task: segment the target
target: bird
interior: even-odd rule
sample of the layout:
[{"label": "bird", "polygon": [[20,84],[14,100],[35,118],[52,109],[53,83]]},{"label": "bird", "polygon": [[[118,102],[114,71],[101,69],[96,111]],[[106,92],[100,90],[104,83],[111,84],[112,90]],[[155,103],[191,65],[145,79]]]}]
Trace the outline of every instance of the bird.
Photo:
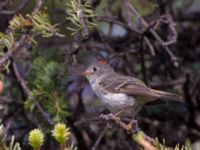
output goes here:
[{"label": "bird", "polygon": [[166,100],[173,100],[183,102],[183,97],[176,94],[174,94],[166,92],[153,89],[149,87],[142,81],[138,79],[133,77],[120,74],[117,73],[106,61],[102,60],[101,61],[97,61],[90,64],[85,71],[81,72],[81,75],[85,76],[89,82],[91,86],[92,89],[98,98],[103,102],[110,112],[118,115],[119,116],[132,117],[134,118],[141,109],[144,104],[155,101],[159,99]]}]

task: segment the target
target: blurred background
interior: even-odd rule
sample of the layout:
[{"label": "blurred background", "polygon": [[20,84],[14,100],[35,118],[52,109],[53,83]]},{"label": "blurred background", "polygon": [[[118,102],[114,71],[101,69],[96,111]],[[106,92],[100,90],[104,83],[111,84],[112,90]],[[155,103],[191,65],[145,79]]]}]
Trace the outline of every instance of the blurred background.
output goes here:
[{"label": "blurred background", "polygon": [[200,149],[200,49],[200,0],[194,0],[79,0],[1,0],[0,5],[0,67],[1,71],[0,78],[1,82],[0,111],[0,123],[4,125],[5,143],[10,143],[11,135],[15,135],[15,141],[19,143],[23,150],[32,148],[28,145],[28,136],[30,129],[40,128],[46,136],[42,149],[58,149],[58,143],[50,136],[54,123],[63,122],[69,127],[71,134],[68,143],[72,143],[80,150],[90,149],[95,150],[125,150],[140,149],[137,143],[127,133],[114,123],[109,123],[109,129],[107,123],[99,118],[100,114],[109,112],[93,93],[89,84],[85,78],[79,75],[91,62],[104,59],[119,73],[142,79],[149,87],[178,94],[184,96],[185,102],[181,103],[170,101],[161,104],[145,106],[136,118],[139,124],[139,128],[152,138],[157,138],[161,143],[174,148],[177,144],[186,145],[195,150]]}]

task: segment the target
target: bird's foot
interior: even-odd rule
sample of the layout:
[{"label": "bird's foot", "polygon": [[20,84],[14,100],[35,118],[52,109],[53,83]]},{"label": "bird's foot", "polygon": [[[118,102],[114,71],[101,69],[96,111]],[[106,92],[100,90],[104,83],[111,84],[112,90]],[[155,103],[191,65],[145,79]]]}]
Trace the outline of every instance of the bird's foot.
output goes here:
[{"label": "bird's foot", "polygon": [[112,121],[110,120],[114,121],[121,127],[127,131],[127,133],[133,133],[133,134],[137,132],[139,130],[138,125],[138,124],[137,120],[132,119],[127,125],[125,122],[121,121],[120,117],[117,117],[115,114],[111,113],[109,114],[101,114],[100,117],[101,118],[108,121]]},{"label": "bird's foot", "polygon": [[120,117],[118,117],[114,114],[112,113],[108,113],[110,114],[101,114],[100,117],[101,118],[105,120],[120,120]]},{"label": "bird's foot", "polygon": [[131,121],[126,125],[126,129],[128,133],[133,133],[130,131],[134,130],[132,131],[137,132],[139,129],[138,125],[138,121],[133,119],[131,119]]}]

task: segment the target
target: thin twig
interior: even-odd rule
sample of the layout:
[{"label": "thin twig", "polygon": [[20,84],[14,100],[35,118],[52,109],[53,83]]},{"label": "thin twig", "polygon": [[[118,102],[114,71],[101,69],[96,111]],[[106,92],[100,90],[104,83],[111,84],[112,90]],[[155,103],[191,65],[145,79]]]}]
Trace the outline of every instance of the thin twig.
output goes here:
[{"label": "thin twig", "polygon": [[140,52],[141,66],[142,73],[143,79],[146,85],[147,84],[148,86],[148,82],[146,72],[146,67],[145,63],[144,54],[143,39],[144,39],[143,36],[140,36]]},{"label": "thin twig", "polygon": [[79,18],[80,22],[83,27],[83,31],[82,34],[83,32],[83,36],[86,40],[89,36],[89,30],[86,25],[85,17],[82,9],[82,1],[80,0],[78,0],[78,6],[77,15]]},{"label": "thin twig", "polygon": [[110,45],[109,45],[108,41],[104,35],[100,30],[99,32],[98,32],[101,39],[105,46],[107,51],[110,53],[114,53],[114,51]]},{"label": "thin twig", "polygon": [[149,39],[145,36],[144,35],[144,40],[149,48],[150,52],[152,56],[155,56],[155,52],[154,48]]},{"label": "thin twig", "polygon": [[13,47],[10,49],[8,49],[7,53],[3,55],[0,59],[0,66],[2,67],[15,53],[24,47],[24,42],[26,41],[27,37],[27,35],[25,34],[23,34],[18,41],[15,42]]},{"label": "thin twig", "polygon": [[[177,57],[173,54],[169,48],[157,33],[154,29],[150,28],[149,30],[150,32],[157,41],[158,39],[158,41],[164,49],[168,54],[175,67],[178,67],[179,65]],[[129,0],[124,0],[125,4],[125,5],[129,11],[131,11],[134,16],[136,16],[137,19],[145,29],[149,27],[149,25],[137,11],[131,4]]]},{"label": "thin twig", "polygon": [[21,108],[19,109],[15,112],[14,113],[11,117],[11,119],[10,117],[7,123],[6,124],[6,128],[5,126],[4,132],[7,133],[13,123],[16,118],[21,112],[23,109]]},{"label": "thin twig", "polygon": [[162,15],[158,21],[156,23],[154,27],[155,31],[158,27],[158,25],[159,27],[161,23],[166,24],[168,25],[171,32],[172,37],[171,38],[169,41],[165,41],[163,44],[163,45],[168,46],[173,44],[177,42],[177,37],[178,37],[175,27],[175,23],[173,21],[171,16],[169,15]]},{"label": "thin twig", "polygon": [[27,86],[27,85],[26,81],[22,78],[18,70],[16,63],[13,61],[12,64],[13,70],[16,78],[18,82],[22,88],[27,97],[29,97],[31,94],[31,92]]},{"label": "thin twig", "polygon": [[109,127],[108,123],[105,128],[103,130],[99,135],[95,143],[91,149],[92,150],[96,150],[101,140],[105,134]]},{"label": "thin twig", "polygon": [[2,10],[1,9],[0,14],[12,15],[13,14],[19,13],[26,5],[29,1],[30,0],[25,0],[21,1],[21,2],[17,9],[15,10]]}]

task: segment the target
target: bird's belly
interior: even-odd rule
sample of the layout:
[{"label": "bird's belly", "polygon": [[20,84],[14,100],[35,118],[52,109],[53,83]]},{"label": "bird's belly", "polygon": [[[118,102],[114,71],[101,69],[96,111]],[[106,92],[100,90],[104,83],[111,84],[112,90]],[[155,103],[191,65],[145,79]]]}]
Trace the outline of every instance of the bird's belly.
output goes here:
[{"label": "bird's belly", "polygon": [[113,94],[108,93],[103,95],[102,94],[102,99],[104,103],[108,106],[109,109],[111,109],[111,111],[117,112],[123,109],[128,108],[133,106],[135,102],[135,99],[134,98],[129,96],[125,94],[119,93],[111,93]]},{"label": "bird's belly", "polygon": [[126,94],[120,93],[109,93],[109,92],[104,90],[103,88],[99,88],[98,84],[96,83],[92,85],[92,88],[95,93],[100,100],[102,100],[105,105],[111,112],[116,113],[122,111],[124,112],[120,113],[120,116],[135,116],[140,109],[142,105],[142,104],[135,99],[133,99],[135,98]]}]

